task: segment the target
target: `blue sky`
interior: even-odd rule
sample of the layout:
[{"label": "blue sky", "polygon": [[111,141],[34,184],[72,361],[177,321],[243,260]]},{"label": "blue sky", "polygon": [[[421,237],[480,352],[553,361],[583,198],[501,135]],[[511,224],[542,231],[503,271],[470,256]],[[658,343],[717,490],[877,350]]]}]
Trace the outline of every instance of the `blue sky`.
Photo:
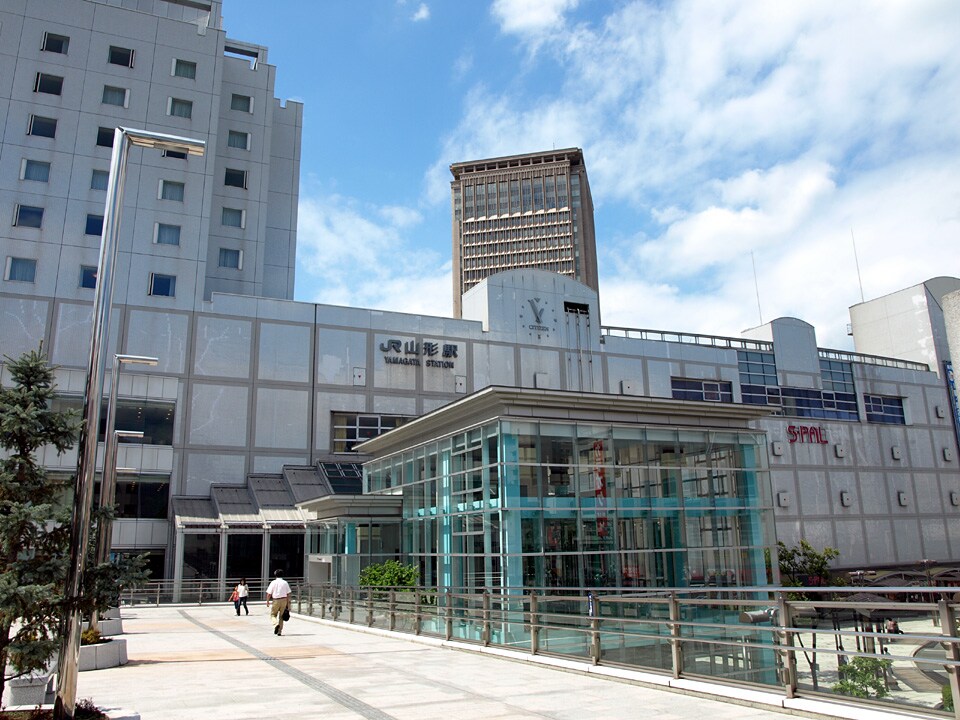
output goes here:
[{"label": "blue sky", "polygon": [[460,161],[562,147],[583,147],[595,206],[604,324],[729,335],[779,316],[797,316],[815,325],[820,346],[847,348],[847,306],[860,301],[854,241],[867,300],[939,275],[960,276],[960,7],[956,0],[895,2],[682,2],[571,0],[432,0],[296,1],[224,0],[224,25],[230,37],[265,44],[277,69],[276,94],[304,102],[296,299],[440,315],[451,314],[449,164]]}]

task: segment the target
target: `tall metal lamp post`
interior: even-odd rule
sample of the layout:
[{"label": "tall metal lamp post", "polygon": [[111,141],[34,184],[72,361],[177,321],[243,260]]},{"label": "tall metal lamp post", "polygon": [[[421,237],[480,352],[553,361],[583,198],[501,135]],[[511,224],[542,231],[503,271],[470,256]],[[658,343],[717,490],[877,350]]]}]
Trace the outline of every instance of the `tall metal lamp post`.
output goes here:
[{"label": "tall metal lamp post", "polygon": [[93,307],[91,340],[87,369],[81,430],[78,442],[78,456],[70,539],[70,561],[65,589],[66,610],[61,624],[62,642],[59,657],[57,695],[54,710],[54,720],[74,720],[80,645],[81,615],[79,606],[89,533],[102,391],[107,351],[106,337],[109,332],[109,325],[126,168],[130,147],[134,146],[177,151],[199,156],[204,154],[206,144],[200,140],[130,128],[116,128],[114,137]]}]

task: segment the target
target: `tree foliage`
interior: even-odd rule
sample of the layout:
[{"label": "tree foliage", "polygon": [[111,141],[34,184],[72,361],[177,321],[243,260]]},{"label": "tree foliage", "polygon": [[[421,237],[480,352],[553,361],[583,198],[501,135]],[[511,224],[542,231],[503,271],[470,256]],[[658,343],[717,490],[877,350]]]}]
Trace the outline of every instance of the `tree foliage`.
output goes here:
[{"label": "tree foliage", "polygon": [[415,587],[419,579],[419,568],[412,564],[404,564],[394,560],[389,560],[382,563],[369,565],[361,571],[358,581],[360,586],[369,587]]},{"label": "tree foliage", "polygon": [[836,692],[846,695],[862,698],[874,697],[879,698],[885,697],[888,693],[884,677],[885,672],[893,665],[891,660],[866,657],[856,657],[838,668],[840,680],[831,687]]},{"label": "tree foliage", "polygon": [[841,554],[836,548],[826,547],[821,551],[816,550],[812,545],[802,538],[796,546],[788,547],[782,542],[778,542],[779,567],[782,585],[795,587],[810,586],[817,586],[830,584],[830,562]]},{"label": "tree foliage", "polygon": [[[69,558],[72,482],[68,476],[47,474],[39,461],[39,450],[48,445],[61,454],[74,446],[79,428],[77,413],[53,411],[50,405],[55,393],[54,369],[48,365],[42,350],[28,352],[16,360],[7,358],[12,385],[0,388],[0,535],[0,670],[0,693],[7,679],[45,668],[60,646],[60,622],[70,603],[63,596]],[[95,566],[88,561],[81,598],[74,601],[86,615],[96,608],[103,611],[118,598],[118,583],[133,585],[145,578],[143,557]],[[97,520],[111,516],[109,511],[93,513]]]}]

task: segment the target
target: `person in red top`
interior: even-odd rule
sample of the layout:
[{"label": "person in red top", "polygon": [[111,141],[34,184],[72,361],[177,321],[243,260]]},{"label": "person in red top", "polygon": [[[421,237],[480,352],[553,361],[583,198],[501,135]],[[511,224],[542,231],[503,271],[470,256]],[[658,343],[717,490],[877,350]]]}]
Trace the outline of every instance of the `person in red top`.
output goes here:
[{"label": "person in red top", "polygon": [[279,569],[274,572],[275,579],[270,584],[267,589],[266,601],[270,609],[271,621],[274,627],[274,634],[281,635],[284,622],[283,616],[285,611],[289,609],[289,602],[291,591],[289,584],[282,577],[283,573]]}]

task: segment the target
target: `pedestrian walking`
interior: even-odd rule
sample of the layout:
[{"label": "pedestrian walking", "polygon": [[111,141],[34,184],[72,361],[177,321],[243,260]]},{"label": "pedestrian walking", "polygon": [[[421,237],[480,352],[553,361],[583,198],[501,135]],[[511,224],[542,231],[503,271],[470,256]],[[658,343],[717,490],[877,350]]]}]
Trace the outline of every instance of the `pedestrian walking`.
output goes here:
[{"label": "pedestrian walking", "polygon": [[289,618],[289,604],[291,589],[289,585],[283,578],[282,570],[278,569],[274,574],[275,578],[267,588],[267,604],[270,608],[271,621],[274,627],[274,634],[281,636],[285,617]]},{"label": "pedestrian walking", "polygon": [[237,616],[239,616],[241,606],[243,607],[247,615],[249,615],[249,610],[247,604],[249,593],[249,589],[246,578],[242,578],[234,590],[234,603]]}]

